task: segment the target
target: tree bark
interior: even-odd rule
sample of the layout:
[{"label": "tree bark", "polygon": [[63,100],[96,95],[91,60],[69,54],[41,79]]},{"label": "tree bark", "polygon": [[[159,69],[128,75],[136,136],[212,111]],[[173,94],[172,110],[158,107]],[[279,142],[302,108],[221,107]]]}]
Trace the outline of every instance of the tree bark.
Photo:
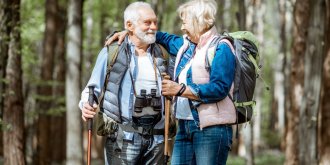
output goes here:
[{"label": "tree bark", "polygon": [[[254,156],[258,151],[260,146],[263,142],[262,143],[261,132],[261,127],[262,121],[263,119],[261,115],[262,113],[262,106],[261,106],[264,100],[263,97],[263,93],[267,92],[266,91],[265,88],[265,84],[264,84],[259,86],[259,85],[256,86],[255,95],[256,100],[259,105],[256,106],[254,114],[255,113],[256,113],[254,121],[253,129],[252,134],[253,132],[253,148],[254,154],[251,156]],[[253,10],[258,12],[254,12],[252,21],[253,19],[252,29],[251,29],[257,37],[260,47],[264,47],[264,26],[265,14],[266,2],[261,0],[255,0],[254,8],[255,9]],[[259,48],[259,54],[264,54],[263,50]],[[259,79],[258,83],[265,83],[259,80],[262,80],[260,79]],[[265,56],[264,59],[266,59]]]},{"label": "tree bark", "polygon": [[57,164],[61,164],[65,161],[66,143],[66,129],[65,96],[65,72],[66,68],[65,53],[65,39],[67,15],[66,14],[66,4],[62,4],[64,5],[59,5],[58,12],[56,16],[57,33],[56,38],[55,64],[54,73],[54,79],[56,83],[53,88],[53,107],[58,113],[51,117],[51,138],[50,142],[52,146],[52,162]]},{"label": "tree bark", "polygon": [[298,135],[299,115],[299,111],[302,100],[303,91],[304,87],[304,60],[303,56],[305,53],[306,49],[307,33],[307,29],[309,21],[310,7],[309,0],[303,0],[295,2],[293,18],[294,16],[293,43],[292,48],[291,67],[290,80],[291,84],[290,95],[290,109],[288,109],[286,114],[287,118],[286,135],[286,148],[285,153],[286,157],[285,164],[290,165],[296,165],[299,163],[298,160],[299,146],[298,148],[299,140]]},{"label": "tree bark", "polygon": [[323,56],[324,54],[324,44],[318,44],[320,43],[324,43],[324,7],[325,5],[324,0],[319,0],[315,1],[311,1],[310,6],[311,4],[310,16],[308,30],[308,37],[305,55],[304,92],[299,114],[300,118],[299,131],[299,164],[305,164],[314,165],[318,164],[317,159],[317,132],[318,114],[320,106],[321,85]]},{"label": "tree bark", "polygon": [[21,54],[20,31],[20,0],[13,0],[11,1],[4,2],[4,4],[9,10],[11,20],[8,25],[10,26],[10,39],[8,51],[8,59],[6,69],[6,79],[7,81],[5,91],[4,106],[3,121],[6,125],[6,129],[4,135],[3,134],[4,163],[9,165],[13,164],[18,165],[25,165],[24,152],[24,107],[22,91],[22,75]]},{"label": "tree bark", "polygon": [[324,11],[326,12],[325,21],[324,19],[325,29],[324,37],[325,41],[325,56],[323,65],[323,86],[322,88],[323,94],[321,98],[321,103],[320,122],[318,123],[321,123],[319,127],[319,140],[320,138],[319,145],[319,154],[320,162],[319,160],[320,165],[325,165],[329,163],[330,161],[330,134],[329,130],[330,120],[330,104],[329,100],[330,96],[330,0],[325,0],[325,5],[326,9]]},{"label": "tree bark", "polygon": [[240,12],[236,13],[236,15],[238,22],[238,26],[239,30],[246,30],[247,26],[246,21],[246,15],[247,15],[246,13],[245,0],[238,0],[238,5],[239,11]]},{"label": "tree bark", "polygon": [[223,21],[220,20],[224,20],[223,17],[224,19],[225,5],[225,0],[220,0],[216,3],[218,3],[218,9],[216,17],[217,19],[215,23],[216,23],[216,26],[219,32],[220,32],[224,31],[225,27],[225,25]]},{"label": "tree bark", "polygon": [[164,12],[165,11],[166,11],[168,1],[167,3],[167,1],[157,0],[151,0],[151,5],[155,12],[157,16],[158,20],[158,29],[161,30],[162,30],[162,26],[163,27],[162,25],[163,21],[162,23]]},{"label": "tree bark", "polygon": [[52,103],[52,82],[53,78],[54,64],[54,59],[56,40],[56,32],[57,27],[56,22],[56,15],[58,10],[57,7],[57,0],[47,0],[45,4],[46,11],[45,15],[46,27],[44,35],[44,44],[43,42],[44,47],[42,60],[41,67],[41,78],[44,84],[40,84],[38,88],[38,96],[37,105],[39,112],[37,135],[38,138],[36,164],[41,165],[47,165],[51,163],[51,146],[50,142],[51,136],[51,117],[49,113]]},{"label": "tree bark", "polygon": [[81,84],[80,80],[81,74],[80,72],[81,68],[82,42],[82,12],[83,0],[70,0],[68,7],[68,26],[67,47],[66,52],[67,56],[66,89],[66,108],[67,126],[67,140],[66,157],[68,165],[79,165],[83,164],[82,136],[82,132],[81,113],[78,107],[78,101],[80,100]]},{"label": "tree bark", "polygon": [[[277,109],[276,107],[278,114],[277,129],[280,135],[280,139],[285,139],[284,135],[285,125],[285,112],[287,101],[287,92],[289,88],[287,87],[288,81],[289,80],[287,72],[288,68],[287,61],[287,34],[286,30],[287,24],[286,25],[287,20],[286,17],[287,11],[286,2],[285,0],[281,0],[278,2],[278,6],[280,17],[280,51],[280,55],[279,60],[280,58],[280,64],[275,73],[275,75],[274,98],[278,104]],[[284,140],[282,140],[280,146],[281,144],[281,149],[284,149]]]},{"label": "tree bark", "polygon": [[[11,20],[10,5],[8,1],[0,1],[0,51],[0,94],[4,93],[5,89],[5,86],[6,66],[8,58],[8,50],[10,38],[9,36],[10,34],[10,28],[9,23]],[[4,99],[3,95],[0,95],[0,120],[3,120]],[[3,155],[3,135],[1,130],[0,133],[0,155]]]}]

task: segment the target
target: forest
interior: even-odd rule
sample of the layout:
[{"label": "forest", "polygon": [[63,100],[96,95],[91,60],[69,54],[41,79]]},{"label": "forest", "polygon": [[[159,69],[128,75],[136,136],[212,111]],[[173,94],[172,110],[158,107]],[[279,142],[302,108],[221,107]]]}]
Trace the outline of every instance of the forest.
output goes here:
[{"label": "forest", "polygon": [[[0,148],[0,164],[9,165],[77,165],[86,164],[87,140],[87,124],[83,122],[78,104],[81,92],[89,78],[98,53],[103,47],[106,36],[115,31],[123,30],[123,12],[126,6],[136,0],[0,0]],[[217,20],[216,25],[219,32],[250,31],[256,35],[260,44],[259,51],[262,67],[257,83],[254,95],[257,104],[254,108],[253,121],[238,126],[239,138],[233,137],[233,143],[227,163],[229,165],[319,165],[330,165],[330,132],[328,128],[330,119],[330,0],[216,0],[218,4]],[[151,4],[158,17],[158,30],[181,35],[181,22],[176,11],[179,5],[189,0],[144,0]],[[98,136],[93,131],[92,140],[92,164],[104,164],[103,153],[104,137]]]}]

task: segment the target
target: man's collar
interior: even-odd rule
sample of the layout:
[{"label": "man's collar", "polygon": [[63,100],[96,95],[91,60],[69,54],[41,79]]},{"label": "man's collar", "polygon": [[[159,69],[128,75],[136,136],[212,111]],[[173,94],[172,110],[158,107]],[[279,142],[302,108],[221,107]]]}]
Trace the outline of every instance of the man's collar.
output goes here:
[{"label": "man's collar", "polygon": [[[135,52],[135,48],[136,46],[130,39],[128,35],[125,39],[126,40],[129,47],[132,52],[134,52],[134,54],[135,54],[134,50]],[[148,48],[147,48],[146,52],[149,53],[151,52],[151,45],[153,44],[149,44]]]}]

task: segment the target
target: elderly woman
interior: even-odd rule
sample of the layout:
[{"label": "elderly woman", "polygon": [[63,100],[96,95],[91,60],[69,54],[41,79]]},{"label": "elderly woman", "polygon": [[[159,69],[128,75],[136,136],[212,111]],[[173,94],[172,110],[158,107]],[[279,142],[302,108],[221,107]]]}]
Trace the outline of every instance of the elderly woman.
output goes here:
[{"label": "elderly woman", "polygon": [[[160,32],[156,33],[156,42],[164,46],[170,54],[176,55],[174,74],[173,80],[162,80],[162,94],[166,96],[175,96],[175,116],[178,121],[178,129],[176,135],[171,161],[171,165],[180,164],[198,164],[203,165],[226,164],[227,157],[232,143],[232,129],[231,125],[236,122],[236,112],[233,103],[229,97],[232,93],[232,86],[235,74],[235,59],[231,45],[226,42],[221,42],[216,46],[214,59],[209,70],[206,66],[206,56],[212,41],[219,37],[215,25],[215,18],[217,10],[217,3],[213,0],[192,0],[181,5],[177,11],[182,21],[181,30],[186,34],[181,36]],[[107,44],[120,35],[119,33],[106,42]],[[121,39],[125,32],[121,32]]]},{"label": "elderly woman", "polygon": [[156,34],[156,42],[161,44],[172,54],[177,54],[173,81],[169,80],[163,80],[162,85],[162,94],[166,96],[176,96],[175,107],[175,114],[178,121],[178,130],[176,136],[173,153],[171,160],[171,164],[211,164],[226,164],[227,157],[232,143],[232,129],[231,124],[236,123],[236,114],[234,106],[232,102],[228,96],[234,79],[235,69],[235,58],[230,46],[225,42],[221,42],[217,46],[211,69],[207,71],[205,60],[208,49],[211,43],[218,35],[215,25],[215,19],[217,8],[217,3],[213,0],[192,0],[181,5],[178,10],[179,15],[182,21],[181,30],[186,34],[182,37],[160,32]]}]

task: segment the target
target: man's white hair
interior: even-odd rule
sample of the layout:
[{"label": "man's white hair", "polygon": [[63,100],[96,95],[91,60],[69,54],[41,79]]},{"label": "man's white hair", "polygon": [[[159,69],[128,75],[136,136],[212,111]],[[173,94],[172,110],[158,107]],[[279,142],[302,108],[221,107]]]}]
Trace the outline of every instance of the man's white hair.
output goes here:
[{"label": "man's white hair", "polygon": [[141,15],[140,16],[139,10],[147,8],[149,8],[153,10],[150,4],[145,2],[137,1],[138,2],[134,2],[127,6],[124,12],[124,21],[125,29],[127,29],[126,25],[127,21],[131,21],[134,24],[136,24],[138,19],[139,19]]},{"label": "man's white hair", "polygon": [[191,21],[193,28],[195,33],[199,33],[209,29],[215,24],[217,8],[217,3],[213,0],[193,0],[185,3],[180,6],[179,7],[177,11],[181,19],[187,19]]}]

